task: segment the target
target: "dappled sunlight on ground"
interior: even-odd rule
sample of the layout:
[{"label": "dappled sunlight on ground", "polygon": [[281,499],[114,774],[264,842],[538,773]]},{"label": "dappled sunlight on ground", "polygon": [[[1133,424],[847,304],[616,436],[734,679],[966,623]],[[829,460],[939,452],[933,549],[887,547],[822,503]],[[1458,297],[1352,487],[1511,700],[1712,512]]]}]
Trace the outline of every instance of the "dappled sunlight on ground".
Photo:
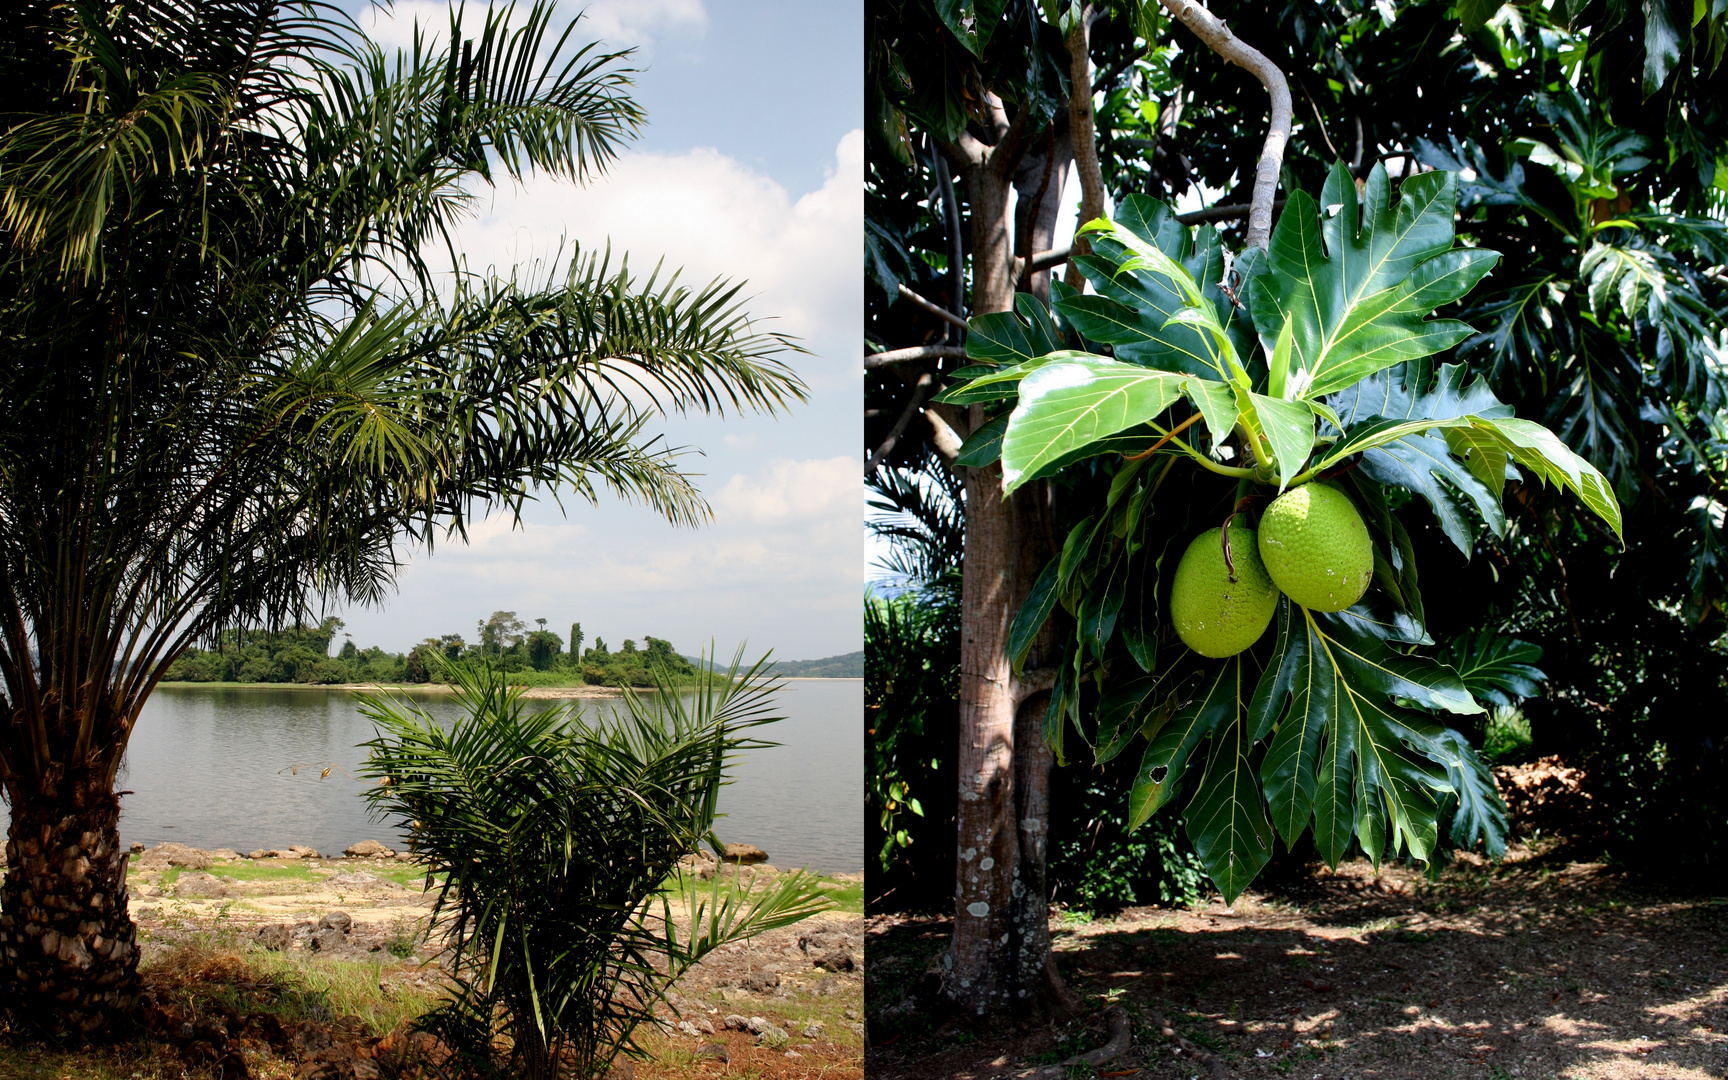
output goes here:
[{"label": "dappled sunlight on ground", "polygon": [[946,923],[885,917],[870,920],[871,1075],[885,1078],[1016,1076],[1104,1043],[1103,1006],[1119,1002],[1136,1021],[1134,1048],[1127,1057],[1100,1067],[1101,1075],[1175,1079],[1210,1074],[1202,1061],[1157,1030],[1157,1016],[1231,1077],[1420,1078],[1435,1077],[1700,1080],[1728,1075],[1728,901],[1643,888],[1604,865],[1578,862],[1552,846],[1516,848],[1499,867],[1466,856],[1435,884],[1403,866],[1374,870],[1365,862],[1290,874],[1227,910],[1216,903],[1194,910],[1131,909],[1109,919],[1053,918],[1052,931],[1063,975],[1089,1004],[1089,1015],[1060,1031],[996,1037],[931,1024],[929,1009],[903,1005],[945,943]]}]

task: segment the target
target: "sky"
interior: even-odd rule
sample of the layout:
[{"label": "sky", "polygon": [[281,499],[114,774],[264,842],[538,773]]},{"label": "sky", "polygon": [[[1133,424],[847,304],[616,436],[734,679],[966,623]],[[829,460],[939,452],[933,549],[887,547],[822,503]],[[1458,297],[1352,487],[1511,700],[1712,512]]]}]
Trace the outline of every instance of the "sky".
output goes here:
[{"label": "sky", "polygon": [[[862,11],[856,3],[797,4],[764,0],[601,0],[588,4],[576,35],[636,50],[633,98],[647,111],[648,126],[601,178],[584,187],[540,177],[482,192],[477,215],[458,230],[470,268],[509,267],[550,255],[569,242],[626,253],[644,272],[662,258],[695,285],[719,276],[747,279],[748,311],[798,339],[811,355],[790,358],[811,396],[785,415],[670,418],[655,428],[670,444],[700,449],[687,466],[714,511],[710,525],[676,530],[650,511],[603,494],[597,507],[566,497],[563,512],[549,498],[527,508],[520,525],[495,515],[431,553],[407,550],[394,595],[380,608],[335,609],[356,644],[401,652],[426,637],[456,632],[473,641],[476,622],[501,609],[567,637],[572,622],[612,646],[651,634],[692,655],[713,643],[724,659],[743,644],[752,658],[771,649],[779,659],[815,659],[861,649],[861,502],[862,286]],[[352,5],[370,34],[388,47],[410,41],[414,21],[444,29],[448,10],[443,2],[402,0],[385,13]],[[561,19],[585,9],[562,3]]]}]

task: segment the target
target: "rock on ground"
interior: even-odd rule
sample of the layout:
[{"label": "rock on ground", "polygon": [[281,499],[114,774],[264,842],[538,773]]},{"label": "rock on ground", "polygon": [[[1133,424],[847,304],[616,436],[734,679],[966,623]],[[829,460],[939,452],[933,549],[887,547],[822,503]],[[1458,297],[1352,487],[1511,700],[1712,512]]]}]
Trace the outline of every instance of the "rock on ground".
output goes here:
[{"label": "rock on ground", "polygon": [[766,862],[769,856],[761,849],[753,845],[741,843],[729,843],[724,846],[723,857],[726,861],[746,865]]},{"label": "rock on ground", "polygon": [[177,896],[181,898],[194,899],[217,899],[230,897],[232,893],[222,881],[213,875],[202,872],[182,873],[175,883]]},{"label": "rock on ground", "polygon": [[282,951],[290,947],[294,938],[292,926],[284,923],[273,923],[258,927],[255,938],[261,946],[270,951]]},{"label": "rock on ground", "polygon": [[371,858],[376,857],[393,857],[395,853],[383,844],[367,838],[345,849],[344,854],[349,857]]},{"label": "rock on ground", "polygon": [[210,853],[181,844],[169,842],[160,844],[144,852],[131,865],[140,870],[165,870],[172,865],[196,870],[206,870],[214,861]]}]

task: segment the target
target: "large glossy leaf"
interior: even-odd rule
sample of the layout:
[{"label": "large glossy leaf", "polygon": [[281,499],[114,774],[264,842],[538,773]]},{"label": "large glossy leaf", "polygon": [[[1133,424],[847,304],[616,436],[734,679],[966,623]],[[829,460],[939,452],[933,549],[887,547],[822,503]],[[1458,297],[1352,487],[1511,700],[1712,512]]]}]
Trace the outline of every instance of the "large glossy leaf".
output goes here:
[{"label": "large glossy leaf", "polygon": [[1006,6],[1005,0],[931,0],[937,16],[958,41],[975,56],[982,57],[992,33],[1001,22],[1001,16]]},{"label": "large glossy leaf", "polygon": [[1237,718],[1249,691],[1242,655],[1226,659],[1204,674],[1201,684],[1158,732],[1145,750],[1129,799],[1129,829],[1136,829],[1179,791],[1190,758],[1206,737]]},{"label": "large glossy leaf", "polygon": [[1275,827],[1292,847],[1313,819],[1318,786],[1317,765],[1329,720],[1334,714],[1336,677],[1325,651],[1313,649],[1315,641],[1308,622],[1287,598],[1281,598],[1277,621],[1276,647],[1269,666],[1257,687],[1250,707],[1255,731],[1263,736],[1276,726],[1277,732],[1262,763],[1262,779]]},{"label": "large glossy leaf", "polygon": [[1053,558],[1043,570],[1011,623],[1006,652],[1016,671],[1020,668],[1033,641],[1054,610],[1059,598],[1058,579],[1059,561]]},{"label": "large glossy leaf", "polygon": [[1461,734],[1451,729],[1443,729],[1427,742],[1426,752],[1444,764],[1455,804],[1450,832],[1453,842],[1467,850],[1480,840],[1488,857],[1498,859],[1504,854],[1509,827],[1506,810],[1491,771]]},{"label": "large glossy leaf", "polygon": [[1471,445],[1503,450],[1510,458],[1526,468],[1546,484],[1552,484],[1573,492],[1593,512],[1611,526],[1617,537],[1622,534],[1621,510],[1613,490],[1601,473],[1591,464],[1572,452],[1552,431],[1532,421],[1506,417],[1473,418],[1468,428],[1460,429],[1461,437],[1470,440]]},{"label": "large glossy leaf", "polygon": [[1540,646],[1487,629],[1465,632],[1452,640],[1440,659],[1454,669],[1474,697],[1501,705],[1511,705],[1522,699],[1536,696],[1540,691],[1539,684],[1548,678],[1535,664],[1543,655]]},{"label": "large glossy leaf", "polygon": [[[1251,328],[1221,290],[1225,253],[1214,228],[1204,225],[1191,235],[1164,203],[1133,193],[1116,212],[1114,223],[1118,228],[1093,235],[1093,254],[1075,258],[1075,264],[1096,289],[1096,296],[1076,295],[1057,300],[1056,308],[1090,339],[1111,344],[1116,360],[1217,379],[1219,375],[1201,329],[1184,323],[1169,324],[1196,293],[1209,304],[1228,333],[1239,356],[1246,356],[1252,345]],[[1150,246],[1181,268],[1186,280],[1178,281],[1140,265],[1135,258]],[[1251,268],[1254,260],[1243,258],[1238,264]],[[1094,336],[1086,327],[1108,336]]]},{"label": "large glossy leaf", "polygon": [[[1248,717],[1250,734],[1273,726],[1274,734],[1259,771],[1274,826],[1289,844],[1311,826],[1318,851],[1333,865],[1347,855],[1353,838],[1370,857],[1379,858],[1388,848],[1426,860],[1436,841],[1438,805],[1433,795],[1457,789],[1449,769],[1470,767],[1444,729],[1408,706],[1412,703],[1459,712],[1480,711],[1455,673],[1435,662],[1401,653],[1388,644],[1395,637],[1367,605],[1332,615],[1315,614],[1283,600],[1280,606],[1274,653],[1252,699]],[[1465,791],[1478,828],[1492,825],[1492,814],[1481,806],[1482,790]],[[1503,817],[1491,841],[1505,835]]]},{"label": "large glossy leaf", "polygon": [[1212,738],[1208,762],[1194,798],[1185,809],[1186,831],[1214,884],[1218,887],[1227,906],[1235,900],[1271,858],[1274,836],[1250,759],[1251,740],[1246,716],[1240,713]]},{"label": "large glossy leaf", "polygon": [[1422,495],[1430,504],[1443,531],[1467,556],[1474,547],[1466,500],[1497,535],[1504,532],[1504,515],[1500,505],[1500,482],[1509,459],[1525,466],[1544,482],[1568,488],[1618,533],[1621,527],[1620,508],[1602,474],[1539,424],[1513,417],[1482,380],[1465,385],[1463,367],[1446,364],[1430,384],[1431,366],[1419,362],[1382,372],[1327,400],[1345,425],[1346,435],[1318,464],[1323,468],[1361,451],[1363,472],[1377,482],[1405,487]]},{"label": "large glossy leaf", "polygon": [[1154,419],[1187,392],[1192,376],[1096,358],[1074,357],[1040,367],[1019,382],[1019,398],[1003,440],[1002,457],[1005,490],[1010,492],[1044,466],[1074,452],[1082,451],[1104,438]]},{"label": "large glossy leaf", "polygon": [[1292,335],[1287,397],[1317,397],[1343,390],[1363,377],[1399,362],[1435,354],[1470,336],[1470,327],[1452,320],[1427,321],[1426,316],[1437,307],[1462,297],[1492,266],[1499,255],[1478,249],[1452,249],[1455,179],[1450,173],[1425,173],[1406,180],[1394,204],[1384,166],[1376,166],[1368,178],[1360,206],[1353,181],[1342,166],[1335,167],[1322,192],[1321,203],[1332,215],[1323,221],[1311,196],[1293,192],[1271,240],[1267,272],[1253,279],[1248,302],[1268,355],[1287,321]]},{"label": "large glossy leaf", "polygon": [[1258,394],[1238,395],[1243,414],[1252,411],[1254,426],[1265,435],[1270,445],[1279,482],[1278,488],[1281,492],[1305,465],[1314,442],[1315,415],[1305,403],[1285,401]]}]

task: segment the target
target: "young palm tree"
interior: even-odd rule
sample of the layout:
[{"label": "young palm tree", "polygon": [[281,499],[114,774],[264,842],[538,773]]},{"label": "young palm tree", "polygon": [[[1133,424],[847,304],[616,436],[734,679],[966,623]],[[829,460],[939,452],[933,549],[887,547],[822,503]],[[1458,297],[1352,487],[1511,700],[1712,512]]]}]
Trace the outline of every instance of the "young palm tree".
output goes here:
[{"label": "young palm tree", "polygon": [[728,282],[691,290],[655,273],[642,281],[605,255],[578,255],[542,280],[436,274],[428,252],[460,262],[451,233],[481,185],[536,173],[590,180],[643,123],[619,55],[553,32],[548,6],[488,12],[479,36],[465,40],[453,13],[447,40],[386,56],[342,11],[319,0],[130,0],[121,4],[28,0],[0,22],[9,93],[0,108],[0,654],[0,780],[12,814],[0,908],[0,1000],[16,1022],[52,1032],[95,1033],[134,1001],[137,971],[113,781],[141,706],[167,666],[191,644],[230,627],[288,622],[326,601],[377,602],[391,583],[404,547],[464,533],[477,513],[520,509],[540,486],[591,500],[602,487],[653,506],[675,524],[701,521],[707,507],[647,424],[667,411],[777,410],[803,393],[782,357],[796,346],[748,320]]},{"label": "young palm tree", "polygon": [[466,714],[446,725],[410,701],[370,697],[361,708],[381,729],[362,774],[381,781],[366,794],[376,813],[410,832],[410,844],[441,884],[434,919],[451,954],[456,994],[420,1022],[458,1053],[461,1075],[589,1079],[603,1074],[618,1054],[638,1052],[631,1036],[682,973],[714,949],[805,918],[827,906],[814,880],[798,872],[752,890],[717,873],[707,887],[679,873],[678,859],[705,843],[721,850],[713,828],[729,762],[742,750],[772,745],[750,737],[750,730],[780,719],[770,713],[777,684],[765,675],[765,661],[740,674],[737,657],[727,672],[705,663],[694,688],[681,688],[667,671],[655,669],[655,695],[626,694],[614,715],[583,716],[576,702],[531,713],[498,666],[439,663],[457,689]]}]

